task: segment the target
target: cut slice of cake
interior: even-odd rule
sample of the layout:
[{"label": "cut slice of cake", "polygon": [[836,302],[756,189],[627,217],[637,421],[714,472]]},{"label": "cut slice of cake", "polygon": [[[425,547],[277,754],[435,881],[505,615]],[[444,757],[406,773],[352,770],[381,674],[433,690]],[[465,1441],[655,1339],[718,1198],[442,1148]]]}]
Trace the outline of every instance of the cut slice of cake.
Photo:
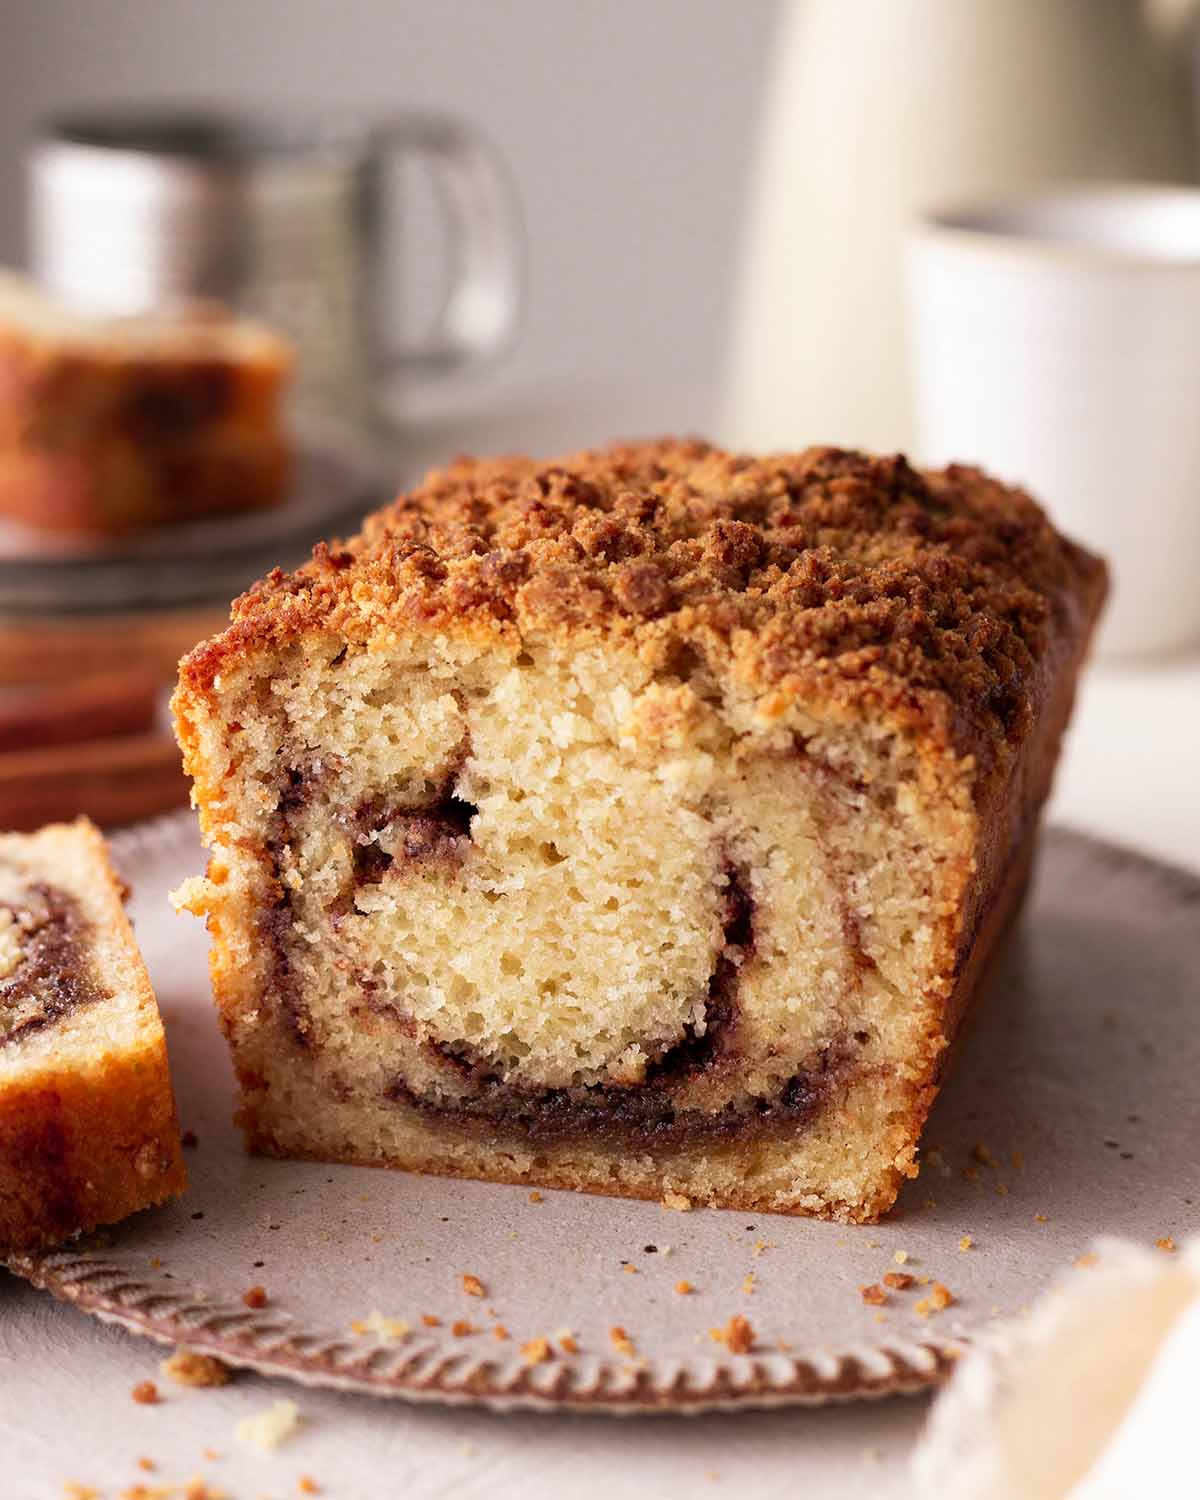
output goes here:
[{"label": "cut slice of cake", "polygon": [[1020,898],[1080,663],[1104,592],[1104,565],[1056,533],[1032,499],[965,467],[921,475],[902,460],[824,449],[753,461],[691,442],[658,442],[551,462],[460,460],[293,575],[275,574],[236,604],[232,626],[185,659],[174,709],[212,863],[182,899],[210,922],[215,993],[242,1087],[241,1121],[253,1150],[734,1207],[870,1220],[889,1207],[914,1158],[948,1045]]},{"label": "cut slice of cake", "polygon": [[133,937],[102,837],[89,822],[50,826],[30,835],[0,835],[0,1252],[47,1245],[181,1193],[185,1176],[162,1025],[144,965]]},{"label": "cut slice of cake", "polygon": [[267,508],[284,500],[290,468],[289,444],[282,425],[282,396],[293,358],[287,343],[266,326],[216,309],[140,318],[97,317],[75,312],[17,273],[0,270],[0,513],[41,529],[105,535]]}]

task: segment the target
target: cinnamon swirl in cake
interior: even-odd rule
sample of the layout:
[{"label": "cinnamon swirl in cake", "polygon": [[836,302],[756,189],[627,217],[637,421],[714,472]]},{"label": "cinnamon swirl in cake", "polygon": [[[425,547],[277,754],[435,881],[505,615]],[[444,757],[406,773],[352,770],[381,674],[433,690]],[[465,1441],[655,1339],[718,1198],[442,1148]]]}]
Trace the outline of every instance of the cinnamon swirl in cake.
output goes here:
[{"label": "cinnamon swirl in cake", "polygon": [[460,460],[373,518],[349,545],[321,546],[300,572],[273,574],[235,606],[231,627],[184,659],[174,710],[211,863],[182,899],[210,922],[214,989],[242,1089],[241,1121],[253,1150],[646,1197],[683,1194],[696,1203],[870,1221],[915,1170],[918,1139],[961,1017],[1019,903],[1078,672],[1105,587],[1103,564],[1057,534],[1034,501],[970,468],[920,473],[903,460],[827,449],[753,460],[694,442],[661,441],[549,462]]},{"label": "cinnamon swirl in cake", "polygon": [[0,835],[0,1251],[50,1244],[179,1194],[185,1179],[162,1025],[101,836],[89,822],[49,826],[31,835]]}]

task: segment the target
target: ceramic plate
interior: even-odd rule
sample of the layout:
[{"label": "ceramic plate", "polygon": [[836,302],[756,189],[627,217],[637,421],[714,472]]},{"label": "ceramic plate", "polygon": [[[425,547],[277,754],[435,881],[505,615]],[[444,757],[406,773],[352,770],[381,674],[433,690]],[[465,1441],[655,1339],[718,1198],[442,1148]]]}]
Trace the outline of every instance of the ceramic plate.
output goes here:
[{"label": "ceramic plate", "polygon": [[[915,1390],[942,1380],[961,1345],[992,1319],[1024,1307],[1101,1232],[1152,1242],[1199,1232],[1200,880],[1066,832],[1047,833],[1029,907],[927,1130],[923,1170],[885,1223],[868,1228],[718,1211],[675,1212],[650,1204],[478,1184],[351,1168],[249,1159],[230,1123],[234,1086],[208,996],[201,926],[168,910],[165,893],[202,861],[190,817],[175,817],[117,837],[117,858],[136,890],[131,909],[165,1016],[184,1127],[195,1133],[187,1197],[66,1249],[11,1260],[13,1270],[91,1314],[167,1344],[182,1342],[263,1373],[378,1395],[515,1407],[641,1412],[813,1403]],[[711,1337],[737,1315],[749,1321],[754,1345],[740,1354]],[[882,1304],[862,1297],[890,1271],[915,1278],[908,1289],[885,1288]],[[268,1304],[250,1309],[242,1294],[263,1286]],[[469,1294],[463,1277],[477,1277],[483,1296]]]}]

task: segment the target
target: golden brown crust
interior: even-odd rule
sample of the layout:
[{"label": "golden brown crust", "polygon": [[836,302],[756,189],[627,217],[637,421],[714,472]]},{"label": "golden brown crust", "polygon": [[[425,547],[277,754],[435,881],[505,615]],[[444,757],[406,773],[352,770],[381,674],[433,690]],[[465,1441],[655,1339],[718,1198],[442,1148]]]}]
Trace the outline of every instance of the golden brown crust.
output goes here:
[{"label": "golden brown crust", "polygon": [[[23,1249],[55,1243],[81,1231],[112,1222],[183,1192],[186,1180],[165,1045],[150,982],[123,909],[121,889],[108,864],[103,839],[91,825],[84,820],[57,833],[80,840],[81,877],[97,879],[96,897],[104,909],[107,932],[119,953],[120,981],[144,1022],[128,1045],[110,1045],[101,1029],[85,1063],[76,1049],[6,1073],[0,1080],[0,1248]],[[11,834],[5,841],[10,849],[22,841]]]},{"label": "golden brown crust", "polygon": [[0,325],[0,512],[41,529],[109,534],[270,507],[284,499],[290,466],[289,448],[280,426],[279,402],[289,363],[282,346],[266,348],[251,359],[199,343],[193,355],[163,357],[48,342]]},{"label": "golden brown crust", "polygon": [[183,681],[201,692],[222,663],[309,629],[330,628],[358,637],[392,627],[618,635],[663,669],[687,675],[701,666],[718,675],[731,668],[760,691],[777,688],[883,714],[934,736],[960,755],[974,755],[984,775],[1017,749],[1033,723],[1032,687],[1039,663],[1056,637],[1084,633],[1105,591],[1105,565],[1057,533],[1034,500],[970,467],[921,474],[900,456],[881,458],[826,447],[760,459],[726,453],[700,441],[666,441],[610,448],[544,464],[527,459],[459,460],[368,520],[361,535],[343,546],[318,546],[312,562],[291,575],[276,571],[235,604],[232,629],[186,659]]}]

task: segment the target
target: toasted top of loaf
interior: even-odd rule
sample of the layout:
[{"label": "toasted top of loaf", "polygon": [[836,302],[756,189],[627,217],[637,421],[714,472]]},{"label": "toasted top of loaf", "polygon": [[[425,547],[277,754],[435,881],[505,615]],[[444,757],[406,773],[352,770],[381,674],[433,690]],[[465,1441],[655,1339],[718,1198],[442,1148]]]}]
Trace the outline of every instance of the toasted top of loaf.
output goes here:
[{"label": "toasted top of loaf", "polygon": [[48,294],[27,276],[0,267],[0,339],[19,342],[43,353],[60,352],[102,360],[229,361],[262,363],[290,367],[292,356],[288,342],[266,325],[209,304],[194,304],[176,314],[132,317],[100,316],[80,312]]},{"label": "toasted top of loaf", "polygon": [[1021,742],[1037,707],[1041,670],[1063,640],[1076,649],[1100,606],[1105,586],[1104,563],[1060,535],[1030,496],[965,466],[920,473],[901,456],[879,457],[825,447],[762,458],[731,454],[694,439],[620,445],[547,463],[516,457],[482,461],[462,457],[366,521],[362,534],[345,544],[317,546],[310,564],[289,575],[277,570],[234,605],[232,628],[184,660],[183,688],[204,691],[215,674],[244,654],[318,628],[362,639],[393,629],[480,632],[513,640],[550,633],[622,641],[666,674],[739,676],[750,691],[817,698],[844,712],[870,711],[995,764],[998,750]]}]

